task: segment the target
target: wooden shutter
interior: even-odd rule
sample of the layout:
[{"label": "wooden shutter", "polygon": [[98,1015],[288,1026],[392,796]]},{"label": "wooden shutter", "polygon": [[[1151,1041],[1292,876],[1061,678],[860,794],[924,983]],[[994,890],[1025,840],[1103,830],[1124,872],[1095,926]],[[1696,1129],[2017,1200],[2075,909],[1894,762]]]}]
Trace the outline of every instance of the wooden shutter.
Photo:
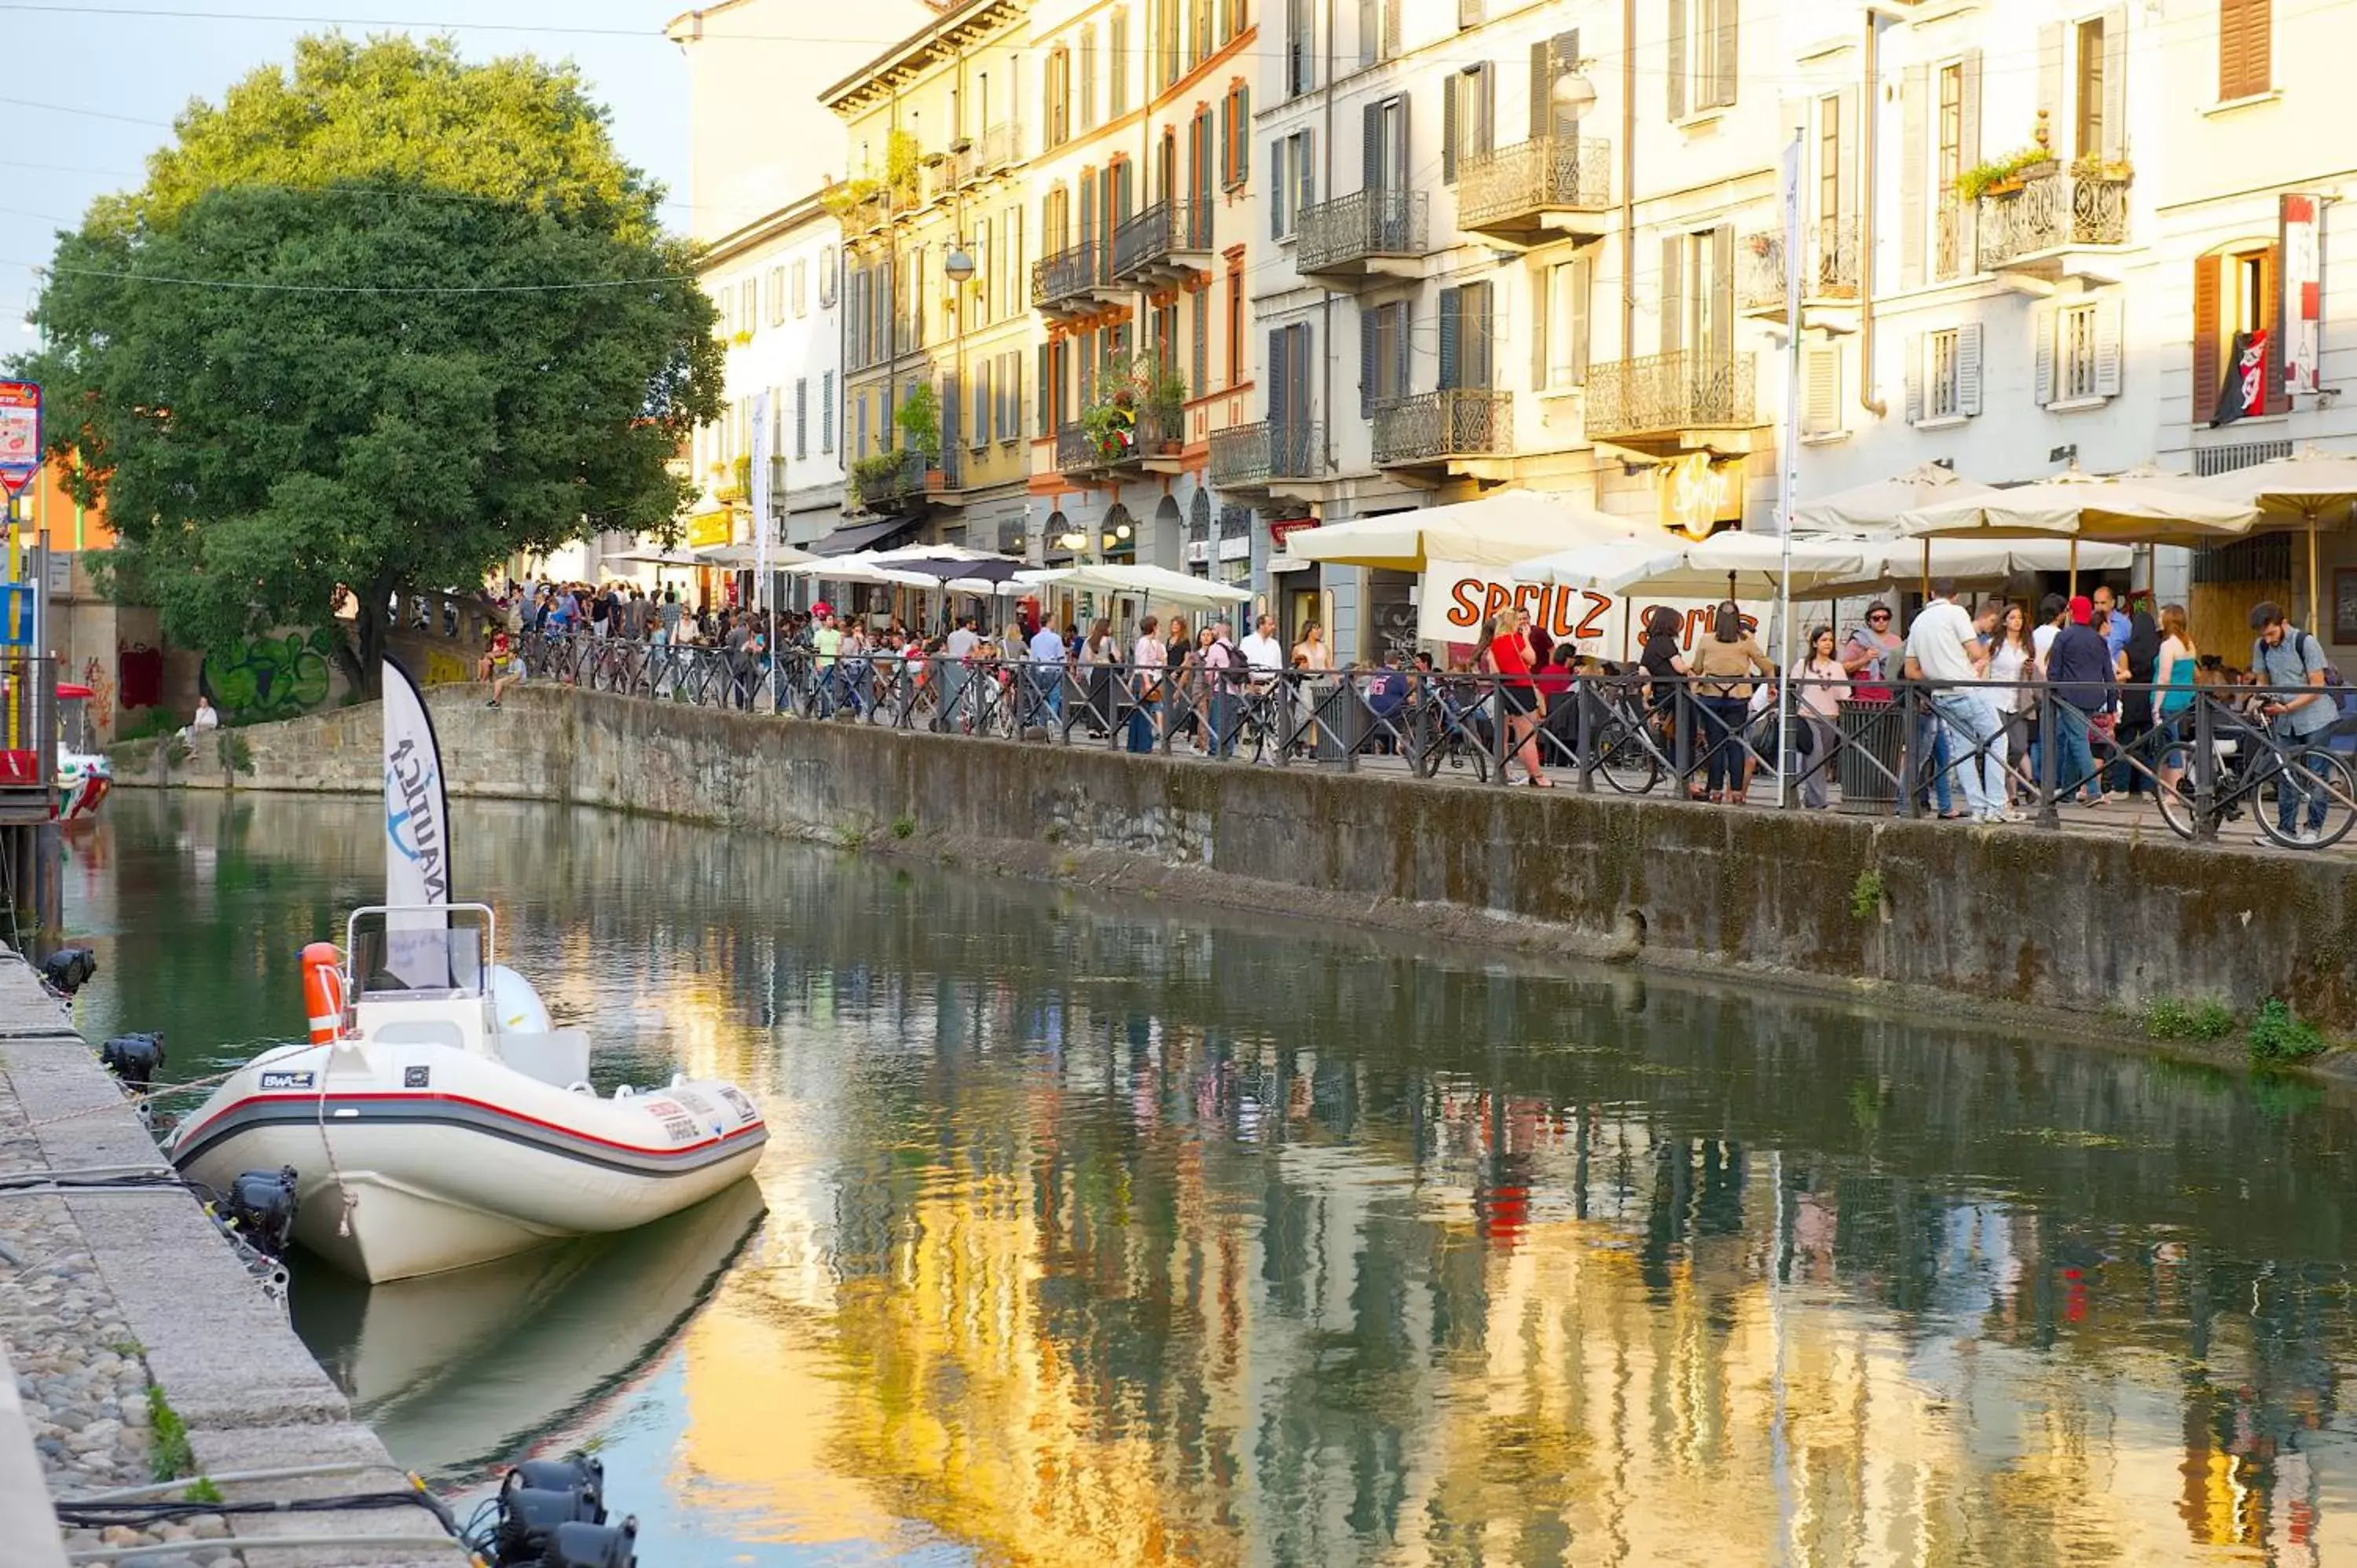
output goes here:
[{"label": "wooden shutter", "polygon": [[1921,287],[1925,279],[1926,222],[1926,185],[1929,177],[1928,98],[1931,80],[1928,67],[1919,64],[1906,67],[1900,83],[1901,116],[1899,219],[1900,247],[1900,285],[1902,288]]},{"label": "wooden shutter", "polygon": [[1054,345],[1041,344],[1036,349],[1037,368],[1035,424],[1037,434],[1041,436],[1052,435],[1054,428],[1049,390],[1053,382]]},{"label": "wooden shutter", "polygon": [[1740,0],[1717,0],[1717,22],[1716,41],[1716,77],[1712,100],[1713,104],[1727,106],[1736,103],[1738,67],[1738,23]]},{"label": "wooden shutter", "polygon": [[1592,282],[1592,263],[1587,257],[1576,258],[1573,277],[1573,320],[1571,328],[1571,347],[1573,379],[1575,384],[1584,384],[1588,363],[1589,308]]},{"label": "wooden shutter", "polygon": [[1921,422],[1924,413],[1923,380],[1924,339],[1919,333],[1906,336],[1903,346],[1903,418],[1910,425]]},{"label": "wooden shutter", "polygon": [[1840,430],[1839,374],[1841,357],[1837,343],[1811,343],[1803,349],[1802,427],[1804,435],[1827,436]]},{"label": "wooden shutter", "polygon": [[820,413],[821,426],[821,454],[833,454],[834,450],[835,393],[835,377],[833,371],[823,373]]},{"label": "wooden shutter", "polygon": [[1273,429],[1283,428],[1291,423],[1292,412],[1289,406],[1289,379],[1286,360],[1287,338],[1286,329],[1273,329],[1267,334],[1269,382],[1266,399],[1269,424]]},{"label": "wooden shutter", "polygon": [[1485,154],[1495,149],[1494,118],[1496,81],[1493,64],[1485,61],[1477,67],[1473,74],[1477,95],[1475,122],[1470,127],[1477,150]]},{"label": "wooden shutter", "polygon": [[2281,296],[2282,247],[2278,244],[2267,246],[2262,282],[2260,325],[2268,332],[2267,371],[2264,390],[2264,412],[2270,414],[2287,413],[2291,404],[2282,371],[2285,320]]},{"label": "wooden shutter", "polygon": [[2110,397],[2121,394],[2124,371],[2123,331],[2124,305],[2121,298],[2116,295],[2099,300],[2094,307],[2094,392],[2099,395]]},{"label": "wooden shutter", "polygon": [[2128,128],[2126,102],[2127,78],[2128,13],[2125,7],[2116,7],[2103,14],[2103,119],[2102,149],[2104,159],[2114,162],[2126,160]]},{"label": "wooden shutter", "polygon": [[1284,141],[1280,138],[1272,140],[1268,164],[1271,174],[1272,187],[1268,202],[1270,220],[1270,232],[1272,240],[1281,240],[1287,231],[1287,217],[1286,205],[1288,198],[1285,177],[1286,167]]},{"label": "wooden shutter", "polygon": [[1437,387],[1443,391],[1455,390],[1461,382],[1462,291],[1452,286],[1440,290],[1438,301],[1438,350],[1439,367]]},{"label": "wooden shutter", "polygon": [[2055,401],[2056,339],[2057,314],[2053,306],[2041,305],[2034,309],[2032,315],[2034,371],[2033,384],[2033,402],[2042,408]]},{"label": "wooden shutter", "polygon": [[1239,186],[1245,182],[1249,174],[1249,125],[1250,122],[1249,88],[1238,87],[1234,92],[1236,110],[1233,179]]},{"label": "wooden shutter", "polygon": [[794,386],[794,455],[797,459],[807,458],[808,400],[808,378],[798,378]]},{"label": "wooden shutter", "polygon": [[1970,168],[1981,162],[1984,57],[1982,49],[1975,48],[1965,52],[1960,59],[1960,116],[1959,157],[1961,166]]},{"label": "wooden shutter", "polygon": [[1666,50],[1667,114],[1672,121],[1683,119],[1687,112],[1685,102],[1687,0],[1667,0],[1667,20],[1668,31]]},{"label": "wooden shutter", "polygon": [[1493,328],[1493,285],[1486,282],[1464,285],[1459,291],[1460,384],[1468,388],[1486,390],[1494,384]]},{"label": "wooden shutter", "polygon": [[1444,117],[1442,159],[1442,173],[1444,183],[1454,183],[1457,177],[1457,166],[1459,155],[1458,140],[1460,82],[1460,73],[1452,70],[1444,79]]},{"label": "wooden shutter", "polygon": [[2221,288],[2222,257],[2207,256],[2195,259],[2194,265],[2190,384],[2192,422],[2204,425],[2212,424],[2222,381],[2222,367]]},{"label": "wooden shutter", "polygon": [[2066,140],[2067,118],[2065,112],[2064,54],[2064,29],[2059,23],[2040,26],[2037,45],[2038,69],[2038,94],[2036,109],[2044,112],[2045,122],[2058,145]]},{"label": "wooden shutter", "polygon": [[1967,416],[1976,416],[1982,413],[1983,400],[1984,360],[1983,325],[1976,321],[1957,328],[1955,352],[1956,406],[1959,413]]},{"label": "wooden shutter", "polygon": [[[1855,225],[1860,211],[1858,191],[1863,123],[1860,117],[1858,90],[1848,86],[1835,94],[1838,168],[1835,171],[1839,219]],[[1839,244],[1837,236],[1827,236],[1829,242]],[[1859,275],[1863,276],[1863,261],[1861,257]]]},{"label": "wooden shutter", "polygon": [[1554,78],[1552,40],[1542,39],[1530,45],[1531,70],[1528,127],[1528,137],[1535,141],[1550,134],[1553,119],[1552,84]]},{"label": "wooden shutter", "polygon": [[1682,343],[1684,300],[1682,276],[1685,235],[1671,234],[1663,238],[1660,295],[1659,351],[1665,355],[1678,351]]},{"label": "wooden shutter", "polygon": [[1382,0],[1383,53],[1385,59],[1395,58],[1401,51],[1401,15],[1404,0]]},{"label": "wooden shutter", "polygon": [[2228,101],[2262,94],[2269,91],[2272,81],[2272,0],[2221,0],[2219,99]]},{"label": "wooden shutter", "polygon": [[1382,0],[1359,0],[1358,10],[1359,48],[1358,63],[1361,68],[1372,66],[1378,58],[1377,47],[1382,21],[1380,14]]},{"label": "wooden shutter", "polygon": [[1713,297],[1710,303],[1712,321],[1718,338],[1710,346],[1716,358],[1732,359],[1735,338],[1735,229],[1731,223],[1719,225],[1712,232],[1713,258]]}]

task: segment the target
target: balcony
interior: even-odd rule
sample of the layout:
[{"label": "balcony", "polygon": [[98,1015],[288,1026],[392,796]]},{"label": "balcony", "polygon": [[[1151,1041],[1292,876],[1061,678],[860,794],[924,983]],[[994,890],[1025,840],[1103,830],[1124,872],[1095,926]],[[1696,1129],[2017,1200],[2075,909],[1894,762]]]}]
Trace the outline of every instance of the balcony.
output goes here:
[{"label": "balcony", "polygon": [[1115,281],[1148,286],[1184,281],[1198,269],[1211,265],[1213,212],[1210,206],[1171,198],[1156,203],[1124,221],[1115,230],[1113,249],[1113,275]]},{"label": "balcony", "polygon": [[1529,246],[1565,237],[1592,238],[1605,232],[1610,222],[1612,145],[1605,139],[1547,136],[1465,156],[1459,166],[1458,185],[1458,226],[1461,230],[1515,245]]},{"label": "balcony", "polygon": [[1234,489],[1265,488],[1272,479],[1316,478],[1323,467],[1323,427],[1316,422],[1291,422],[1275,425],[1265,422],[1235,426],[1211,434],[1209,440],[1209,472],[1213,485]]},{"label": "balcony", "polygon": [[1379,467],[1441,466],[1452,459],[1508,456],[1513,452],[1512,392],[1458,388],[1415,395],[1379,405],[1373,415],[1373,454]]},{"label": "balcony", "polygon": [[1932,274],[1935,281],[1953,281],[1969,274],[1977,263],[1975,252],[1975,207],[1961,201],[1953,190],[1943,193],[1935,209]]},{"label": "balcony", "polygon": [[1339,281],[1376,275],[1415,276],[1419,269],[1397,264],[1422,257],[1429,250],[1426,193],[1378,189],[1359,192],[1306,209],[1300,215],[1295,264],[1298,274]]},{"label": "balcony", "polygon": [[1056,468],[1069,478],[1108,475],[1125,470],[1167,468],[1175,472],[1184,429],[1183,410],[1141,408],[1131,429],[1094,435],[1080,424],[1059,426],[1056,435]]},{"label": "balcony", "polygon": [[2056,171],[2022,179],[2018,188],[1981,194],[1976,202],[1978,270],[1986,272],[2014,271],[2052,278],[2075,271],[2065,263],[2069,252],[2081,249],[2125,245],[2128,239],[2128,193],[2131,181],[2123,166],[2119,177]]},{"label": "balcony", "polygon": [[[1856,303],[1860,296],[1857,224],[1854,220],[1828,220],[1808,226],[1808,247],[1803,258],[1801,285],[1803,303]],[[1739,306],[1746,313],[1781,318],[1786,304],[1786,245],[1781,231],[1745,235],[1739,242]]]},{"label": "balcony", "polygon": [[925,494],[927,460],[923,453],[911,449],[858,460],[852,467],[853,486],[862,504],[872,512],[896,510],[908,501]]},{"label": "balcony", "polygon": [[1749,429],[1759,424],[1754,410],[1756,369],[1754,354],[1719,351],[1681,351],[1591,365],[1587,382],[1585,426],[1588,437],[1627,443],[1649,438],[1673,441],[1693,431]]},{"label": "balcony", "polygon": [[1073,315],[1092,307],[1097,279],[1096,247],[1085,242],[1052,253],[1032,263],[1030,300],[1034,308],[1053,316]]}]

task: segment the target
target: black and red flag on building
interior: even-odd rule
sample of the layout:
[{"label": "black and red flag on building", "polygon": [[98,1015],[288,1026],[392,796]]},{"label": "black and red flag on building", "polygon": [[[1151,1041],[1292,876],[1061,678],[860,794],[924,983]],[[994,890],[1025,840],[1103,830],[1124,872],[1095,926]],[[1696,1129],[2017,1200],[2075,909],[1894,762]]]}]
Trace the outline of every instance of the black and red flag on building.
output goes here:
[{"label": "black and red flag on building", "polygon": [[2222,383],[2218,391],[2210,424],[2214,428],[2265,411],[2269,360],[2273,358],[2269,333],[2265,329],[2235,334]]}]

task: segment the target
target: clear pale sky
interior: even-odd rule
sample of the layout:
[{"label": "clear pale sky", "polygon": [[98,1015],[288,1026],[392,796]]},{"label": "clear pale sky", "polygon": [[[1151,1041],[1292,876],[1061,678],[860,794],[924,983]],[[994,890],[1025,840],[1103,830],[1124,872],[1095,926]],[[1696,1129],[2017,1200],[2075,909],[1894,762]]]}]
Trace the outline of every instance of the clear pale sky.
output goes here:
[{"label": "clear pale sky", "polygon": [[285,63],[297,36],[336,27],[359,37],[394,31],[453,37],[468,59],[521,53],[576,60],[609,112],[620,155],[669,187],[668,224],[685,232],[689,219],[687,71],[679,48],[662,36],[664,25],[693,0],[51,0],[45,5],[0,0],[0,36],[11,68],[0,86],[0,355],[33,345],[20,323],[34,283],[28,268],[49,259],[57,229],[74,226],[93,196],[139,184],[146,154],[170,141],[170,122],[192,97],[217,102],[224,89],[260,65]]}]

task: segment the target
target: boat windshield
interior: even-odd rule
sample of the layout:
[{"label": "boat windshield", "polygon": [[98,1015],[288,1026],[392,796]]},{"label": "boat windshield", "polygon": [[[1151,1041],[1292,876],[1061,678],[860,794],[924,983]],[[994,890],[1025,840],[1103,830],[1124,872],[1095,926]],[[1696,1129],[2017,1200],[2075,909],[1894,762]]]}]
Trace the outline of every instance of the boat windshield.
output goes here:
[{"label": "boat windshield", "polygon": [[356,912],[351,920],[350,955],[354,991],[361,997],[403,994],[419,998],[481,995],[490,961],[489,912],[462,906],[444,909],[371,909]]}]

